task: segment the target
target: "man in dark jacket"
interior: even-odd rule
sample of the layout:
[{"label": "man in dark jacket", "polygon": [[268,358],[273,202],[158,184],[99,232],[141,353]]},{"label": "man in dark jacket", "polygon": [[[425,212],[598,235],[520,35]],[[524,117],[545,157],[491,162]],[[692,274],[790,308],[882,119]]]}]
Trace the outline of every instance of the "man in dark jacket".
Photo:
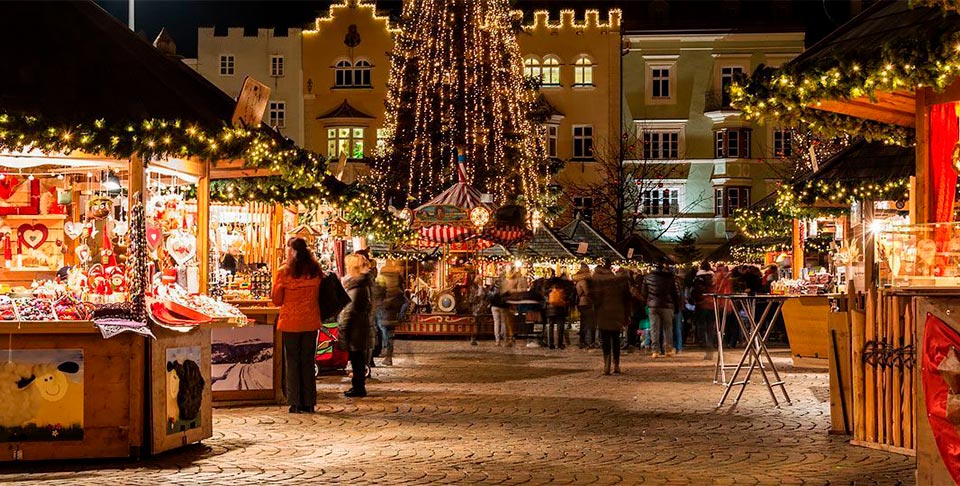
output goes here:
[{"label": "man in dark jacket", "polygon": [[657,269],[645,276],[642,284],[641,297],[649,309],[651,328],[651,347],[653,351],[652,357],[657,358],[663,355],[668,356],[673,356],[673,326],[675,313],[679,311],[680,305],[680,297],[675,276],[669,269],[667,261],[663,260],[658,264]]},{"label": "man in dark jacket", "polygon": [[595,306],[597,327],[600,331],[604,362],[603,374],[608,376],[611,372],[611,364],[614,368],[613,372],[617,374],[621,373],[620,364],[620,334],[627,324],[630,312],[630,298],[629,283],[625,277],[613,274],[607,262],[597,267],[590,282],[590,294]]}]

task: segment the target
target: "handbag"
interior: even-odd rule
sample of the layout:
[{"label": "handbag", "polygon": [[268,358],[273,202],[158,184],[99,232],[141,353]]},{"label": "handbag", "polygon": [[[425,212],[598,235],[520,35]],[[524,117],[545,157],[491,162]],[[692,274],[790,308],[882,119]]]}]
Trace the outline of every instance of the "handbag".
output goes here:
[{"label": "handbag", "polygon": [[340,313],[345,306],[352,301],[339,280],[334,273],[328,273],[321,278],[318,296],[318,301],[322,322],[332,322],[336,321]]}]

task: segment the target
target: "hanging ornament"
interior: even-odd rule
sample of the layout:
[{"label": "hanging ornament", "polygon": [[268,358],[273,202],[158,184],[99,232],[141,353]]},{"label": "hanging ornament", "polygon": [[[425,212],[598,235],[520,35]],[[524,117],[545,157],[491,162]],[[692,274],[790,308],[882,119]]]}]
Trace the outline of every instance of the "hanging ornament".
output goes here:
[{"label": "hanging ornament", "polygon": [[151,251],[156,251],[160,247],[162,240],[162,233],[160,228],[152,224],[148,224],[145,231],[146,243],[148,247]]},{"label": "hanging ornament", "polygon": [[165,247],[169,255],[175,260],[178,265],[182,265],[193,259],[196,255],[196,240],[191,233],[184,231],[177,231],[167,237]]},{"label": "hanging ornament", "polygon": [[32,249],[38,249],[47,240],[49,233],[47,226],[39,223],[37,224],[23,224],[18,227],[18,233],[24,245]]},{"label": "hanging ornament", "polygon": [[75,254],[77,258],[79,264],[84,264],[88,262],[90,258],[90,250],[89,246],[85,244],[81,244],[75,248]]},{"label": "hanging ornament", "polygon": [[63,227],[63,231],[65,236],[66,236],[71,240],[78,238],[82,233],[84,229],[84,223],[69,222],[65,222]]},{"label": "hanging ornament", "polygon": [[118,238],[123,238],[127,234],[129,227],[127,221],[114,221],[113,226],[113,234]]}]

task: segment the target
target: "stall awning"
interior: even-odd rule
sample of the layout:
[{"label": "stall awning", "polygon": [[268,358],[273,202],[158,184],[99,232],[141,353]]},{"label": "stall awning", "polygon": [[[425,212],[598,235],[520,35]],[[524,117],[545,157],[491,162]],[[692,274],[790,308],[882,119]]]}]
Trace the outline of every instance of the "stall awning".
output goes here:
[{"label": "stall awning", "polygon": [[566,258],[574,258],[575,256],[569,249],[567,244],[563,240],[554,230],[544,227],[537,231],[519,253],[523,257],[535,259],[538,258],[555,259]]},{"label": "stall awning", "polygon": [[915,155],[915,148],[860,140],[853,143],[823,163],[817,172],[809,174],[801,178],[799,182],[818,181],[836,182],[840,181],[859,182],[884,181],[901,179],[913,176],[916,170]]},{"label": "stall awning", "polygon": [[[630,260],[640,261],[648,263],[655,263],[663,259],[670,259],[668,254],[642,236],[637,234],[633,234],[616,245],[618,251]],[[633,251],[631,255],[631,248]]]},{"label": "stall awning", "polygon": [[566,240],[572,251],[577,252],[581,243],[587,243],[587,252],[582,256],[587,256],[595,258],[606,258],[612,260],[621,260],[625,259],[622,253],[618,251],[614,244],[606,238],[590,225],[577,216],[573,221],[557,231],[560,236]]}]

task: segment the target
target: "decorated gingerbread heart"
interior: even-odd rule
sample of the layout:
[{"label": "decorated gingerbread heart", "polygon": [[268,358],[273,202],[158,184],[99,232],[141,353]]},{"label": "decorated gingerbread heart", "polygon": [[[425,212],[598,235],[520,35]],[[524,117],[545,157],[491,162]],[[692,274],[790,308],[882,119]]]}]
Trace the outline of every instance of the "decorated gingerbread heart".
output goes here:
[{"label": "decorated gingerbread heart", "polygon": [[146,241],[148,248],[152,251],[157,250],[160,246],[162,239],[162,234],[160,229],[157,225],[148,224],[145,231]]},{"label": "decorated gingerbread heart", "polygon": [[168,253],[179,266],[191,260],[196,256],[196,240],[193,235],[188,232],[181,231],[177,231],[167,237],[165,247]]},{"label": "decorated gingerbread heart", "polygon": [[78,238],[82,234],[84,227],[84,223],[70,222],[64,223],[63,232],[68,238],[72,240]]},{"label": "decorated gingerbread heart", "polygon": [[38,249],[47,240],[49,233],[47,226],[43,224],[23,224],[19,226],[18,231],[23,244],[32,249]]},{"label": "decorated gingerbread heart", "polygon": [[89,246],[85,244],[81,244],[75,248],[75,253],[77,257],[79,265],[85,263],[90,260],[90,250]]}]

